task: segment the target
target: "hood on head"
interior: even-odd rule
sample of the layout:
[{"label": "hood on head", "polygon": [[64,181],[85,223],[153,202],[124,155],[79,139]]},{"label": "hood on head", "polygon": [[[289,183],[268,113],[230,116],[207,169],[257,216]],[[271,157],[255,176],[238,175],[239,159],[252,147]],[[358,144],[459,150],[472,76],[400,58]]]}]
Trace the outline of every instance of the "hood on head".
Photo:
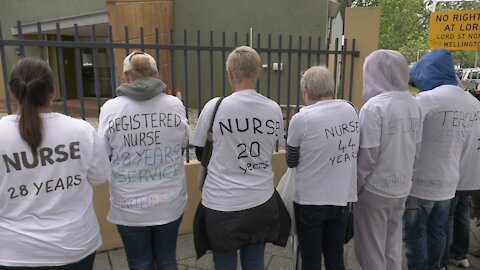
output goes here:
[{"label": "hood on head", "polygon": [[431,90],[442,85],[458,85],[454,68],[452,56],[451,56],[450,52],[444,49],[440,49],[438,50],[432,50],[422,57],[413,67],[410,71],[410,76],[412,81],[419,90],[424,91]]},{"label": "hood on head", "polygon": [[407,62],[403,55],[396,51],[390,50],[377,50],[368,55],[363,66],[363,88],[362,99],[367,100],[383,92],[398,91],[404,91],[408,90],[408,73],[409,71]]},{"label": "hood on head", "polygon": [[117,96],[127,96],[135,100],[147,100],[152,98],[166,91],[166,85],[160,79],[153,77],[144,77],[137,80],[131,83],[125,83],[120,85],[116,90]]}]

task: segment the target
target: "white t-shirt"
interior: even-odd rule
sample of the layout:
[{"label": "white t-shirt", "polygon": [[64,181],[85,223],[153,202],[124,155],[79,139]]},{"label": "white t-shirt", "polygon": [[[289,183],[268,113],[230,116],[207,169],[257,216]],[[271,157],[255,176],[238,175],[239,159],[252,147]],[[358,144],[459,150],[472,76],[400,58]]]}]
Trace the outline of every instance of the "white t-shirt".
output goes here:
[{"label": "white t-shirt", "polygon": [[408,196],[411,187],[413,170],[417,143],[421,143],[422,129],[422,118],[420,109],[414,97],[411,96],[408,91],[392,91],[382,93],[372,98],[361,108],[359,116],[360,122],[360,148],[379,148],[377,161],[371,174],[366,177],[364,188],[369,191],[380,196],[391,198],[399,198]]},{"label": "white t-shirt", "polygon": [[186,183],[182,151],[188,144],[188,125],[185,115],[185,109],[181,101],[175,97],[164,94],[160,94],[151,99],[143,101],[136,101],[124,96],[117,97],[106,102],[101,109],[98,131],[111,157],[110,195],[111,205],[107,218],[111,223],[129,226],[149,226],[166,224],[179,218],[185,212],[187,201]]},{"label": "white t-shirt", "polygon": [[294,201],[299,204],[306,205],[330,205],[345,206],[349,202],[357,201],[357,184],[356,180],[357,164],[357,156],[359,144],[359,128],[357,112],[351,104],[343,100],[324,100],[305,107],[292,117],[288,131],[287,145],[294,147],[299,147],[299,159],[296,175]]},{"label": "white t-shirt", "polygon": [[473,96],[469,92],[465,91],[464,92],[471,104],[472,108],[468,115],[465,116],[466,120],[465,126],[469,128],[469,132],[466,132],[466,140],[463,149],[460,161],[460,177],[457,189],[462,191],[473,190],[480,190],[480,168],[479,164],[480,158],[480,101]]},{"label": "white t-shirt", "polygon": [[[239,211],[257,206],[267,201],[274,192],[272,164],[272,154],[275,148],[276,141],[283,136],[283,122],[281,109],[278,104],[258,93],[254,90],[242,90],[233,93],[222,101],[215,117],[213,129],[213,152],[208,168],[208,172],[202,192],[202,203],[205,207],[220,211]],[[195,135],[192,140],[192,145],[204,147],[209,127],[215,105],[218,99],[214,98],[205,105],[199,117]]]},{"label": "white t-shirt", "polygon": [[434,89],[417,94],[416,99],[421,109],[424,120],[420,155],[414,167],[410,196],[416,197],[421,199],[438,201],[450,199],[454,197],[459,179],[459,165],[464,139],[465,129],[469,123],[468,113],[471,113],[471,103],[465,95],[460,87],[451,85],[444,85]]},{"label": "white t-shirt", "polygon": [[108,158],[100,140],[92,126],[87,122],[56,113],[45,113],[41,115],[44,126],[43,141],[38,151],[38,158],[33,158],[30,148],[22,139],[19,132],[17,115],[7,115],[0,120],[0,153],[1,157],[0,166],[0,239],[0,266],[56,266],[77,262],[95,251],[101,244],[99,227],[92,203],[92,185],[107,181],[109,167]]}]

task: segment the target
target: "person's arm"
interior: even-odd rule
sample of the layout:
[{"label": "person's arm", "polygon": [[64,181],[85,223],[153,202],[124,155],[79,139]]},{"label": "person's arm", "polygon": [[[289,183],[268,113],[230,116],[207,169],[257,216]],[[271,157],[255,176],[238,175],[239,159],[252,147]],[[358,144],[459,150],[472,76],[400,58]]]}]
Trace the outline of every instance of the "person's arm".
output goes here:
[{"label": "person's arm", "polygon": [[286,163],[289,168],[294,168],[298,166],[300,155],[300,146],[304,133],[305,126],[306,124],[303,115],[296,113],[292,118],[290,122],[288,131],[286,147]]},{"label": "person's arm", "polygon": [[368,176],[372,173],[374,169],[378,159],[379,147],[374,148],[359,148],[359,152],[357,158],[357,189],[359,194],[363,189],[364,184],[365,186],[365,181]]},{"label": "person's arm", "polygon": [[287,144],[286,147],[286,162],[288,167],[290,168],[294,168],[298,166],[299,156],[299,147],[293,147]]},{"label": "person's arm", "polygon": [[177,114],[180,116],[181,124],[182,125],[184,129],[184,133],[181,145],[182,150],[181,151],[181,155],[183,156],[187,147],[188,147],[190,131],[189,129],[188,120],[186,116],[186,113],[184,105],[180,100],[176,99],[178,102],[176,105]]},{"label": "person's arm", "polygon": [[198,161],[202,160],[203,151],[208,137],[208,130],[210,126],[212,117],[213,117],[213,112],[215,108],[217,102],[219,98],[215,98],[207,102],[203,108],[198,118],[195,133],[192,139],[191,144],[195,146],[195,154]]},{"label": "person's arm", "polygon": [[98,137],[99,137],[102,143],[102,144],[106,151],[108,156],[111,158],[112,152],[112,148],[110,145],[109,140],[108,125],[108,121],[105,110],[105,104],[101,109],[99,117],[99,122],[97,130]]},{"label": "person's arm", "polygon": [[419,116],[420,114],[419,120],[417,124],[416,135],[416,150],[414,163],[414,167],[415,167],[420,156],[421,146],[423,131],[423,125],[424,115],[420,107],[419,108]]},{"label": "person's arm", "polygon": [[380,141],[382,134],[382,121],[379,110],[373,105],[366,103],[360,111],[359,116],[360,140],[360,145],[357,157],[357,192],[359,193],[362,191],[368,177],[374,170],[377,162],[380,149]]},{"label": "person's arm", "polygon": [[111,171],[109,158],[106,151],[104,146],[101,140],[95,132],[95,131],[92,127],[91,138],[92,136],[93,145],[91,161],[89,162],[91,166],[88,171],[87,176],[89,183],[93,185],[97,185],[106,182],[110,176]]}]

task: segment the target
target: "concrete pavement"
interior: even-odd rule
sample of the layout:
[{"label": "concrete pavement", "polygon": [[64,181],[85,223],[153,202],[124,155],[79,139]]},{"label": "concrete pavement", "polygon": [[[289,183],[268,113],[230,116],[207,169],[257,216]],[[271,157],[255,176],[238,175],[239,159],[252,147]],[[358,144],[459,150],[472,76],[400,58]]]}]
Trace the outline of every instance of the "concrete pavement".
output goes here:
[{"label": "concrete pavement", "polygon": [[[186,234],[178,237],[177,244],[177,262],[180,270],[209,270],[213,269],[213,262],[211,254],[207,254],[197,261],[193,245],[193,234]],[[270,270],[292,270],[293,266],[291,242],[284,248],[267,244],[265,255],[265,269]],[[128,266],[123,248],[97,254],[95,262],[94,270],[128,270]],[[345,246],[346,270],[362,270],[355,259],[352,241]],[[480,250],[480,228],[476,227],[472,221],[471,225],[470,244],[470,250]],[[470,269],[476,269],[480,270],[480,258],[478,258],[468,255],[471,265]],[[405,256],[403,262],[403,269],[407,269]],[[450,270],[455,270],[462,269],[449,265]],[[239,265],[238,269],[241,269]],[[376,269],[367,269],[374,270]]]}]

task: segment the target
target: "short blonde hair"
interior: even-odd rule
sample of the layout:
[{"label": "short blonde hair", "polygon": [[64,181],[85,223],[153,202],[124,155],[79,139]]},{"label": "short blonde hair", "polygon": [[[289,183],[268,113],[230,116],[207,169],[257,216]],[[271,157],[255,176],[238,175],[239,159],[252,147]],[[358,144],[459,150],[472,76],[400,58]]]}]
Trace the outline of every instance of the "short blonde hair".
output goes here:
[{"label": "short blonde hair", "polygon": [[154,77],[158,76],[158,72],[155,59],[150,55],[146,53],[139,51],[134,51],[125,58],[123,65],[125,74],[127,71],[135,80],[140,78],[147,77]]},{"label": "short blonde hair", "polygon": [[324,66],[313,66],[304,72],[300,81],[301,89],[306,90],[309,96],[313,99],[317,100],[323,97],[334,97],[334,83],[333,78],[328,69]]},{"label": "short blonde hair", "polygon": [[246,46],[242,46],[237,48],[229,54],[226,62],[227,70],[233,73],[235,77],[238,81],[249,80],[256,81],[260,73],[261,67],[261,60],[259,54],[255,50],[250,47]]}]

